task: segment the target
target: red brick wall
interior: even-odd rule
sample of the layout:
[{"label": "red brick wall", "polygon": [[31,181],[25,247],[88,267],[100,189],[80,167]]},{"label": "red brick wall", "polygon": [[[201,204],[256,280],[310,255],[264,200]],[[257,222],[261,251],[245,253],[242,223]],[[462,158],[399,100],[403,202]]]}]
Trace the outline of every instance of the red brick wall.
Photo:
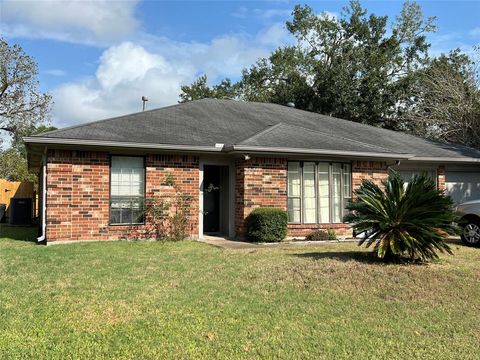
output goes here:
[{"label": "red brick wall", "polygon": [[[94,152],[52,150],[48,151],[47,175],[47,241],[74,240],[100,240],[150,237],[146,232],[151,224],[133,226],[109,225],[109,154],[105,152]],[[269,206],[287,210],[287,158],[257,157],[247,160],[237,158],[235,180],[235,221],[236,237],[241,238],[245,237],[244,219],[256,207]],[[174,188],[165,184],[166,178],[170,173],[181,191],[189,194],[192,198],[189,209],[188,233],[193,237],[198,237],[199,193],[199,160],[197,156],[169,155],[146,155],[146,197],[161,197],[170,199],[175,192]],[[353,189],[359,187],[363,179],[369,179],[379,184],[388,177],[388,170],[386,162],[378,161],[352,161],[352,181]],[[338,236],[351,236],[351,231],[346,224],[289,224],[289,236],[304,236],[315,229],[335,229]],[[445,187],[445,172],[443,167],[438,168],[438,184],[441,189]]]},{"label": "red brick wall", "polygon": [[[236,161],[236,211],[235,215],[236,231],[237,238],[245,238],[244,218],[255,208],[263,206],[272,206],[287,210],[287,159],[279,158],[253,158],[247,161],[240,159]],[[371,161],[354,161],[352,164],[352,174],[353,190],[360,185],[363,179],[369,179],[379,184],[383,180],[388,176],[388,170],[385,162]],[[288,224],[288,236],[295,237],[295,236],[302,237],[316,229],[334,229],[339,237],[351,236],[352,232],[348,225],[342,224]]]},{"label": "red brick wall", "polygon": [[[388,168],[386,162],[376,161],[352,161],[352,190],[354,190],[361,185],[362,180],[366,179],[371,180],[381,186],[381,182],[388,177]],[[312,230],[321,229],[327,230],[328,229],[334,229],[338,237],[352,237],[352,231],[348,225],[344,224],[288,224],[289,232],[289,236],[294,236],[303,237],[310,233]]]},{"label": "red brick wall", "polygon": [[235,186],[236,190],[235,211],[235,226],[237,238],[245,238],[244,218],[254,209],[260,207],[274,207],[287,210],[287,160],[283,158],[278,158],[256,157],[249,160],[239,159],[236,162],[236,181]]},{"label": "red brick wall", "polygon": [[[263,206],[270,206],[287,210],[287,159],[281,158],[268,158],[258,157],[248,160],[238,159],[236,163],[236,203],[235,212],[236,234],[238,238],[245,238],[244,218],[255,208]],[[354,161],[352,164],[352,174],[353,190],[360,185],[363,179],[370,179],[379,184],[383,180],[388,176],[388,170],[385,162],[369,161]],[[316,229],[335,229],[338,236],[351,236],[351,230],[346,224],[288,224],[288,236],[296,237],[294,236],[302,237]]]},{"label": "red brick wall", "polygon": [[388,167],[386,162],[381,161],[354,161],[352,164],[352,189],[354,190],[359,187],[364,179],[370,180],[380,186],[382,182],[388,178]]},{"label": "red brick wall", "polygon": [[[48,154],[47,171],[47,217],[47,241],[84,240],[109,240],[125,238],[147,237],[146,230],[150,225],[125,226],[109,225],[109,154],[105,152],[93,152],[50,150]],[[166,175],[170,173],[181,191],[186,192],[192,195],[189,214],[188,229],[191,236],[197,236],[199,208],[198,204],[199,186],[199,174],[198,157],[194,156],[170,155],[146,155],[146,197],[159,196],[170,197],[175,190],[170,186],[163,185]]]},{"label": "red brick wall", "polygon": [[442,165],[437,168],[437,186],[439,190],[446,190],[445,175],[445,167]]}]

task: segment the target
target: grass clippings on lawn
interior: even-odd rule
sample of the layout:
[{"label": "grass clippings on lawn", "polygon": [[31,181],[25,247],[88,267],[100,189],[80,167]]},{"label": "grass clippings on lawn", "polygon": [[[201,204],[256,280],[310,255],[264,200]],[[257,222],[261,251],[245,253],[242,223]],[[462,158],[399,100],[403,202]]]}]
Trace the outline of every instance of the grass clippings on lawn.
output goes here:
[{"label": "grass clippings on lawn", "polygon": [[144,359],[171,358],[268,358],[311,359],[334,358],[432,359],[477,358],[480,339],[480,250],[453,244],[454,256],[441,256],[440,261],[426,265],[384,264],[375,260],[355,244],[331,244],[300,246],[289,245],[255,250],[225,250],[194,242],[96,242],[47,247],[20,240],[34,238],[36,229],[14,229],[2,226],[0,233],[0,359],[27,358],[69,359],[84,358]]}]

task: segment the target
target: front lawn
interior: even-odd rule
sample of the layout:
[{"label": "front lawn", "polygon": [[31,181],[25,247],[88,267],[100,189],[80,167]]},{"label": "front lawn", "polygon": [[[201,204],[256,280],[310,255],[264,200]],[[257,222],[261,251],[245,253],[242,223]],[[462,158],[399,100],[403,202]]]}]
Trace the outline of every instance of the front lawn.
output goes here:
[{"label": "front lawn", "polygon": [[280,247],[254,250],[223,250],[195,242],[124,242],[84,243],[44,247],[19,239],[35,237],[35,229],[13,229],[3,226],[0,232],[0,358],[94,359],[99,358],[193,358],[300,358],[339,358],[430,359],[477,358],[480,339],[480,250],[453,244],[455,256],[442,256],[440,261],[429,265],[385,265],[370,258],[365,251],[354,244],[340,244],[305,246],[284,245]]}]

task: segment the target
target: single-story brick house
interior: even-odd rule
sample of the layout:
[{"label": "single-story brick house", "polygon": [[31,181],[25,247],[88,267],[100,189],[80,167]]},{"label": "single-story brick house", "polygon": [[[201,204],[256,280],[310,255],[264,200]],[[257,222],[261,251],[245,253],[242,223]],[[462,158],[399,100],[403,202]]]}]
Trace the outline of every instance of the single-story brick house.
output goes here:
[{"label": "single-story brick house", "polygon": [[458,202],[480,197],[480,151],[456,145],[441,144],[413,136],[274,104],[204,99],[139,113],[93,122],[25,138],[30,168],[38,171],[40,182],[40,221],[42,225],[40,241],[107,240],[138,236],[147,225],[139,204],[147,198],[167,194],[173,190],[166,179],[175,180],[179,190],[191,195],[188,217],[188,231],[192,238],[202,238],[205,233],[218,233],[234,238],[242,238],[245,234],[244,219],[254,208],[262,206],[277,207],[288,211],[290,236],[303,236],[316,228],[334,228],[341,237],[351,233],[347,225],[342,223],[345,204],[364,178],[379,182],[386,178],[389,166],[397,169],[407,179],[415,173],[429,172],[436,181],[439,189],[444,189]]}]

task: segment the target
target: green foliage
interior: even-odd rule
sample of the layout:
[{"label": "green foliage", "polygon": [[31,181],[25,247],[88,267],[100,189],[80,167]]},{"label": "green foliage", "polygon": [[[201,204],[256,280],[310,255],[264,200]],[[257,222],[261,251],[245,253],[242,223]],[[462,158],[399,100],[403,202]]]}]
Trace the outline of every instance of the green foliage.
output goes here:
[{"label": "green foliage", "polygon": [[53,126],[45,125],[40,125],[38,126],[31,126],[23,129],[15,134],[12,138],[11,148],[15,149],[22,157],[26,159],[27,155],[25,145],[23,141],[23,137],[37,135],[47,132],[57,130],[57,128]]},{"label": "green foliage", "polygon": [[232,84],[228,78],[221,81],[221,83],[210,88],[207,84],[208,79],[206,75],[202,75],[193,83],[189,86],[185,85],[181,87],[182,92],[180,95],[180,103],[195,100],[206,98],[232,99],[238,97],[238,92],[239,84]]},{"label": "green foliage", "polygon": [[0,178],[2,178],[11,181],[27,181],[36,182],[37,178],[36,176],[28,171],[27,162],[25,158],[18,152],[15,149],[11,148],[6,150],[0,151]]},{"label": "green foliage", "polygon": [[[425,359],[445,360],[478,358],[478,337],[474,332],[480,323],[480,314],[476,301],[480,298],[479,273],[480,250],[456,244],[454,257],[442,257],[441,266],[407,266],[395,263],[386,265],[352,243],[269,247],[246,251],[223,251],[196,241],[170,242],[94,242],[44,247],[21,239],[36,239],[37,228],[8,227],[0,223],[0,281],[1,313],[0,359],[26,359],[262,359],[367,359],[410,360]],[[379,339],[395,346],[379,346]],[[53,301],[56,306],[45,306]],[[433,328],[436,335],[429,336]]]},{"label": "green foliage", "polygon": [[39,84],[37,79],[38,71],[38,67],[33,58],[27,55],[19,45],[10,45],[0,36],[0,129],[5,131],[12,135],[14,139],[27,130],[33,128],[48,119],[52,102],[50,94],[46,93],[42,93],[38,90]]},{"label": "green foliage", "polygon": [[374,244],[374,250],[379,258],[404,257],[425,260],[438,258],[437,251],[451,253],[450,247],[445,243],[445,239],[456,230],[453,224],[455,218],[452,199],[436,188],[435,182],[426,175],[416,176],[406,186],[397,172],[390,170],[388,178],[383,184],[385,188],[383,192],[374,182],[364,180],[361,185],[355,192],[356,199],[350,202],[346,208],[352,212],[345,216],[345,221],[352,224],[354,230],[357,234],[364,233],[363,238],[359,241],[359,245],[366,244],[367,248]]},{"label": "green foliage", "polygon": [[426,138],[480,148],[480,83],[478,61],[458,49],[432,59],[427,55],[430,46],[426,36],[436,30],[435,17],[424,17],[421,7],[414,2],[406,1],[401,11],[395,19],[370,13],[356,0],[351,0],[338,17],[333,17],[325,13],[320,14],[310,7],[298,5],[294,7],[291,20],[286,22],[286,27],[297,43],[291,45],[280,46],[267,57],[259,59],[252,66],[243,70],[241,80],[233,85],[227,78],[218,85],[208,87],[206,76],[202,76],[190,86],[182,87],[181,102],[203,98],[237,98],[248,101],[267,102],[282,104],[293,102],[297,108],[381,127],[412,133]]},{"label": "green foliage", "polygon": [[329,229],[327,230],[328,240],[337,240],[337,235],[334,229]]},{"label": "green foliage", "polygon": [[178,186],[172,174],[169,173],[166,177],[168,181],[168,186],[173,186],[176,192],[167,198],[147,198],[145,211],[147,226],[151,226],[147,233],[154,238],[160,240],[169,240],[174,241],[183,240],[188,237],[188,219],[190,208],[190,203],[194,197],[182,191]]},{"label": "green foliage", "polygon": [[310,241],[324,241],[329,240],[329,236],[327,232],[328,231],[323,230],[319,229],[321,230],[317,230],[313,231],[306,236],[305,239],[305,240]]},{"label": "green foliage", "polygon": [[434,18],[424,18],[420,7],[414,3],[406,2],[401,13],[392,23],[392,30],[388,31],[388,17],[369,13],[356,1],[352,1],[344,9],[340,17],[336,18],[323,14],[319,15],[309,6],[295,6],[292,20],[287,22],[287,28],[297,40],[296,46],[289,46],[277,49],[268,59],[263,59],[243,73],[242,84],[247,99],[284,103],[293,100],[298,108],[318,112],[372,125],[388,127],[399,103],[408,101],[411,87],[416,76],[416,70],[426,64],[428,59],[427,52],[429,46],[424,35],[434,30]]},{"label": "green foliage", "polygon": [[478,69],[478,63],[471,57],[457,49],[446,55],[442,55],[432,61],[426,68],[421,71],[419,80],[413,90],[412,102],[403,115],[403,129],[424,137],[445,142],[457,143],[480,148],[480,79]]},{"label": "green foliage", "polygon": [[39,134],[48,131],[54,130],[57,128],[41,125],[43,126],[26,128],[19,132],[14,137],[10,148],[4,150],[0,150],[0,178],[6,179],[10,181],[29,181],[35,184],[37,183],[37,175],[29,172],[26,156],[26,150],[21,136],[27,136]]},{"label": "green foliage", "polygon": [[165,177],[165,179],[162,185],[167,186],[174,186],[176,184],[175,179],[172,173],[167,173]]},{"label": "green foliage", "polygon": [[327,229],[326,231],[322,229],[318,229],[320,230],[315,230],[308,234],[305,238],[305,240],[310,241],[320,241],[333,240],[337,240],[337,236],[335,230],[333,229]]},{"label": "green foliage", "polygon": [[36,177],[28,172],[25,147],[21,137],[39,133],[51,129],[41,124],[48,120],[52,101],[50,94],[42,93],[38,90],[39,84],[37,79],[38,68],[33,58],[27,55],[19,45],[9,45],[5,39],[0,38],[0,129],[10,134],[12,142],[11,148],[0,151],[0,177],[13,181],[29,181],[36,182]]},{"label": "green foliage", "polygon": [[[242,78],[237,85],[228,82],[227,89],[234,89],[239,98],[249,101],[270,102],[282,104],[293,102],[297,108],[378,126],[395,128],[406,103],[410,102],[412,90],[420,75],[418,71],[428,64],[428,43],[425,35],[435,30],[434,18],[424,18],[420,5],[406,1],[401,12],[394,20],[370,13],[354,0],[348,4],[338,18],[324,14],[319,14],[310,7],[297,5],[293,10],[291,20],[286,23],[287,29],[296,40],[296,44],[279,47],[266,58],[262,58],[249,68],[242,71]],[[205,97],[218,97],[218,88],[206,86],[206,77],[202,77],[189,87],[183,87],[182,101]]]},{"label": "green foliage", "polygon": [[169,233],[168,220],[170,215],[169,211],[171,207],[171,203],[163,199],[157,198],[147,198],[145,205],[145,212],[146,224],[151,227],[148,231],[148,235],[158,240],[162,240],[170,238]]},{"label": "green foliage", "polygon": [[247,229],[247,236],[248,240],[256,242],[276,242],[281,241],[287,236],[287,213],[281,209],[273,208],[257,208],[248,215],[245,221]]}]

